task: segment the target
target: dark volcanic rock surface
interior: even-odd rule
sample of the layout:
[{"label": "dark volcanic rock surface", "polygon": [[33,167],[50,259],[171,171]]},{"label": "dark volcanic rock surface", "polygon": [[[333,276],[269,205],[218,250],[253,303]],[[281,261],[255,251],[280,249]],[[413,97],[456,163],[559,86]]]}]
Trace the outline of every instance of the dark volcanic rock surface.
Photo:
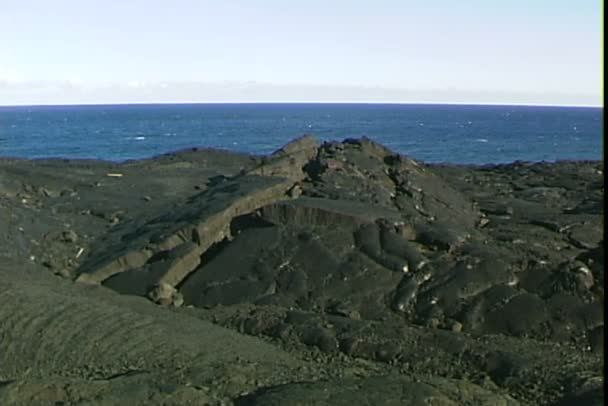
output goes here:
[{"label": "dark volcanic rock surface", "polygon": [[[122,294],[144,297],[165,307],[248,334],[263,337],[297,354],[312,354],[313,361],[363,360],[383,371],[349,378],[336,373],[334,380],[258,385],[242,396],[231,396],[235,404],[297,404],[305,398],[320,404],[364,404],[366,398],[385,404],[416,404],[432,398],[441,404],[551,404],[604,396],[596,381],[603,363],[604,277],[603,234],[603,162],[520,163],[479,167],[425,165],[393,152],[365,138],[319,145],[312,137],[302,137],[267,157],[257,158],[217,151],[185,151],[151,160],[116,164],[90,162],[5,160],[0,163],[0,258],[24,261],[81,283],[102,285]],[[0,384],[0,393],[17,389]]]}]

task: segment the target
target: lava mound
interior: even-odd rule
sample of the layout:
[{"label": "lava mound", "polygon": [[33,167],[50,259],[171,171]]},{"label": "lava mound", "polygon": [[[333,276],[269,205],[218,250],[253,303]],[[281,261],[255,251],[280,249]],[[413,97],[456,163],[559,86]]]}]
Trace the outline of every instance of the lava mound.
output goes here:
[{"label": "lava mound", "polygon": [[[210,178],[203,190],[153,218],[133,219],[113,228],[104,240],[96,243],[78,271],[77,282],[102,284],[123,294],[144,296],[161,305],[190,306],[211,309],[221,306],[252,306],[256,310],[244,315],[234,313],[224,323],[242,323],[250,333],[283,337],[288,335],[328,351],[354,351],[348,341],[363,322],[402,323],[476,335],[499,334],[563,342],[571,340],[596,351],[603,349],[603,237],[599,229],[599,215],[593,201],[577,201],[576,188],[596,185],[558,184],[544,174],[542,164],[468,168],[425,165],[364,138],[319,144],[313,137],[304,136],[235,175]],[[370,357],[393,359],[401,354],[401,344],[390,353],[370,349]],[[541,175],[544,182],[542,187],[535,183]]]}]

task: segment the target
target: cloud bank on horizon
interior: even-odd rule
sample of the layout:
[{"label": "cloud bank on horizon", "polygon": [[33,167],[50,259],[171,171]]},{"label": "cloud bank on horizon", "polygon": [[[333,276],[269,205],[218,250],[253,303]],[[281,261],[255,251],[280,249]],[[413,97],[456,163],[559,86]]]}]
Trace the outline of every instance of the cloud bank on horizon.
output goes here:
[{"label": "cloud bank on horizon", "polygon": [[351,0],[284,2],[277,0],[173,1],[170,6],[162,0],[83,2],[72,0],[0,0],[0,105],[154,102],[252,102],[256,101],[439,102],[589,105],[602,105],[602,3],[592,0],[569,1],[561,0],[511,1],[504,4],[474,0],[459,2],[440,0],[425,2],[402,0]]},{"label": "cloud bank on horizon", "polygon": [[341,86],[321,85],[276,85],[252,82],[232,82],[216,83],[194,82],[162,82],[154,83],[133,81],[122,84],[111,83],[91,86],[79,81],[70,80],[63,82],[0,82],[0,105],[98,104],[143,103],[199,103],[214,102],[218,103],[251,102],[321,102],[410,103],[461,103],[484,104],[507,104],[597,106],[601,106],[601,97],[587,94],[530,93],[461,90],[463,89],[403,89],[376,87]]}]

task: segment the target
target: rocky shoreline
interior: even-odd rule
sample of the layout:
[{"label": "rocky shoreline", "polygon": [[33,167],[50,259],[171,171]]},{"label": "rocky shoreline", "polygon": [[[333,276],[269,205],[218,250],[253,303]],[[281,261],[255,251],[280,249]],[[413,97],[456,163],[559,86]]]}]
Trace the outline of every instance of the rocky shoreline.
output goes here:
[{"label": "rocky shoreline", "polygon": [[366,138],[319,144],[312,136],[304,136],[268,156],[251,156],[223,151],[191,149],[146,160],[115,163],[93,161],[0,159],[0,343],[0,404],[104,404],[127,401],[136,404],[424,404],[603,404],[604,261],[603,250],[604,162],[515,163],[483,166],[428,165],[395,153]]}]

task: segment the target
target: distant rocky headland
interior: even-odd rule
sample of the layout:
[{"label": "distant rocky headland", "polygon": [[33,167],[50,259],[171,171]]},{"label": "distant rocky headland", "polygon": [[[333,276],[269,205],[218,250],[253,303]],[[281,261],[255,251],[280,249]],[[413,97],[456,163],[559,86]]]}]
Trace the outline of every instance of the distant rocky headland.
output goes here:
[{"label": "distant rocky headland", "polygon": [[37,160],[0,158],[0,404],[108,403],[278,405],[332,404],[500,404],[603,405],[604,269],[603,224],[604,188],[603,161],[578,161],[475,166],[425,164],[396,153],[366,138],[322,143],[307,135],[264,157],[207,149],[190,149],[145,160],[121,163],[59,159]]}]

